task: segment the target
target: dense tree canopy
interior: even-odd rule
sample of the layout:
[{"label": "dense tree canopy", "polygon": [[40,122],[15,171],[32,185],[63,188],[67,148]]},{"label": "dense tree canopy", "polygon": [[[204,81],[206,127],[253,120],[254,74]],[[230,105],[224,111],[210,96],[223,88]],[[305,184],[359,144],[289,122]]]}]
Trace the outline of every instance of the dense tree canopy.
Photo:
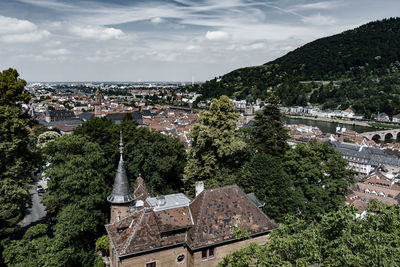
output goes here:
[{"label": "dense tree canopy", "polygon": [[253,127],[247,132],[246,139],[251,150],[251,157],[243,166],[238,174],[236,182],[248,193],[254,192],[258,198],[266,203],[264,210],[267,214],[276,220],[281,221],[286,214],[296,215],[311,219],[326,212],[336,210],[344,201],[348,186],[353,183],[353,172],[347,169],[347,164],[336,151],[327,144],[319,144],[312,142],[305,144],[299,144],[294,148],[290,149],[287,143],[289,137],[281,119],[281,115],[278,105],[278,99],[272,95],[268,99],[263,111],[256,114]]},{"label": "dense tree canopy", "polygon": [[319,222],[310,222],[294,217],[288,217],[285,223],[280,225],[280,229],[276,230],[271,233],[270,241],[263,246],[253,244],[226,257],[220,262],[219,266],[318,266],[398,266],[400,262],[400,234],[399,230],[400,214],[400,208],[396,206],[387,206],[378,202],[373,202],[365,215],[361,217],[357,215],[358,209],[351,206],[342,206],[340,210],[324,214]]},{"label": "dense tree canopy", "polygon": [[265,203],[263,210],[270,217],[278,221],[282,220],[286,213],[294,214],[297,212],[297,208],[302,199],[302,194],[295,187],[293,182],[284,170],[280,159],[263,153],[258,153],[251,157],[251,159],[243,165],[239,172],[237,179],[237,184],[247,193],[253,192],[261,200]]},{"label": "dense tree canopy", "polygon": [[17,106],[18,102],[22,102],[27,103],[31,97],[25,90],[26,81],[17,77],[19,77],[17,70],[10,68],[0,73],[0,106]]},{"label": "dense tree canopy", "polygon": [[5,263],[9,266],[42,266],[47,267],[60,265],[51,265],[55,262],[51,261],[54,256],[52,246],[52,239],[48,235],[48,226],[44,224],[39,224],[28,229],[21,240],[16,240],[8,241],[8,244],[6,244],[4,254],[4,259]]},{"label": "dense tree canopy", "polygon": [[10,233],[14,230],[17,223],[23,215],[25,210],[26,204],[30,203],[30,196],[29,191],[31,179],[31,174],[40,159],[40,155],[34,151],[34,147],[35,140],[27,127],[28,121],[22,114],[19,108],[4,106],[0,106],[0,156],[1,154],[0,166],[0,237],[4,234]]},{"label": "dense tree canopy", "polygon": [[301,195],[301,199],[298,203],[298,213],[305,218],[310,219],[320,214],[338,209],[344,201],[344,197],[347,193],[347,189],[354,181],[354,175],[353,171],[347,168],[347,162],[341,158],[341,154],[337,152],[327,143],[317,143],[313,141],[306,144],[299,143],[295,148],[288,151],[283,159],[282,165],[289,178],[293,183],[296,189]]},{"label": "dense tree canopy", "polygon": [[199,123],[195,124],[190,134],[192,138],[192,145],[190,149],[188,163],[185,168],[184,177],[185,188],[187,193],[193,194],[193,184],[197,181],[204,181],[206,188],[212,188],[234,183],[237,171],[244,159],[246,144],[242,139],[237,129],[237,122],[239,114],[235,112],[233,103],[225,96],[221,96],[220,99],[213,99],[209,110],[200,112]]},{"label": "dense tree canopy", "polygon": [[105,168],[109,185],[112,185],[113,179],[118,161],[119,157],[119,132],[122,131],[124,146],[124,155],[125,165],[131,185],[132,185],[140,173],[148,187],[156,193],[160,193],[164,194],[179,191],[182,187],[182,177],[183,169],[186,163],[186,154],[184,146],[177,138],[166,136],[160,133],[151,131],[147,128],[139,127],[130,120],[124,120],[123,124],[117,125],[112,121],[105,118],[95,118],[79,126],[74,132],[74,134],[88,136],[91,141],[99,144],[107,158],[107,164]]},{"label": "dense tree canopy", "polygon": [[45,171],[46,176],[50,178],[48,182],[48,188],[43,201],[47,204],[56,223],[53,228],[54,234],[54,241],[53,246],[54,252],[58,255],[62,255],[63,259],[69,266],[76,265],[86,265],[93,262],[94,256],[92,249],[94,250],[94,240],[104,232],[104,226],[108,221],[108,217],[109,206],[107,205],[106,198],[111,191],[111,187],[107,185],[104,167],[107,163],[103,152],[98,144],[90,142],[84,136],[74,135],[68,135],[59,138],[47,144],[44,150],[48,158],[50,165]]}]

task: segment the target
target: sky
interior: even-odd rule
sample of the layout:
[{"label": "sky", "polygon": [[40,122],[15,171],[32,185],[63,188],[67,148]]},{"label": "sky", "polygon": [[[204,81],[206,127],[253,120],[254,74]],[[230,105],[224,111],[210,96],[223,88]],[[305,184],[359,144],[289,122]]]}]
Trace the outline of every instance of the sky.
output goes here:
[{"label": "sky", "polygon": [[354,28],[371,21],[398,16],[400,9],[400,0],[332,0],[322,1],[298,0],[106,0],[0,0],[0,69],[16,68],[22,78],[30,82],[39,81],[189,81],[202,81],[214,78],[241,67],[259,65],[275,59],[298,47],[316,39]]}]

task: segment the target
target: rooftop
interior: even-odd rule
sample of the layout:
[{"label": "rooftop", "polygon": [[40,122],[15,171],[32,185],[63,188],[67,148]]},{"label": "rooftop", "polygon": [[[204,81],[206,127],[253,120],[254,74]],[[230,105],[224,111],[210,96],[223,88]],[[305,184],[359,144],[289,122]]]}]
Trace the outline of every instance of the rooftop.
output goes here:
[{"label": "rooftop", "polygon": [[157,198],[159,197],[150,197],[146,199],[146,201],[150,206],[154,208],[154,211],[159,211],[168,209],[181,207],[188,206],[190,202],[190,200],[187,196],[182,193],[178,193],[176,194],[172,194],[163,196],[165,200],[165,203],[161,205],[157,205]]},{"label": "rooftop", "polygon": [[[231,228],[237,226],[248,232],[252,236],[266,233],[279,227],[274,222],[258,208],[256,204],[236,185],[232,185],[203,191],[192,201],[182,193],[172,194],[161,197],[146,197],[145,205],[118,221],[105,225],[112,245],[118,257],[124,257],[153,250],[176,245],[187,245],[191,250],[237,240]],[[138,187],[134,192],[135,198],[139,199],[139,195],[146,195],[143,184],[139,182]]]}]

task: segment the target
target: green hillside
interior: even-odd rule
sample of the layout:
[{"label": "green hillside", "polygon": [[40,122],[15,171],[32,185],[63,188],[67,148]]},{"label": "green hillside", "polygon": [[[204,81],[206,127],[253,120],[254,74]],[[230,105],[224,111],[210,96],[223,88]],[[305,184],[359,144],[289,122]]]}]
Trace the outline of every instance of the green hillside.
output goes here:
[{"label": "green hillside", "polygon": [[275,60],[260,66],[249,67],[235,70],[221,77],[220,80],[216,78],[205,83],[199,89],[205,98],[214,97],[224,94],[243,100],[249,91],[254,97],[264,99],[271,91],[280,97],[284,105],[319,105],[323,108],[338,108],[343,109],[350,107],[357,113],[361,113],[368,116],[379,111],[388,113],[390,115],[400,113],[400,18],[392,18],[369,23],[352,30],[311,42]]}]

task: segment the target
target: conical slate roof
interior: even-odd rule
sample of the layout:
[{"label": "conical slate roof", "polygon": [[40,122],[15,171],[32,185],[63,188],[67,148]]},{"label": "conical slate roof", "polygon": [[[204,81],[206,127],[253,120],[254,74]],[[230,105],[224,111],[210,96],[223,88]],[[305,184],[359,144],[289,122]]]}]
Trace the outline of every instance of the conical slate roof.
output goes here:
[{"label": "conical slate roof", "polygon": [[135,199],[130,189],[122,155],[123,151],[122,137],[121,135],[120,148],[120,160],[118,166],[117,173],[116,173],[112,192],[107,198],[108,201],[114,204],[122,204],[131,202]]}]

